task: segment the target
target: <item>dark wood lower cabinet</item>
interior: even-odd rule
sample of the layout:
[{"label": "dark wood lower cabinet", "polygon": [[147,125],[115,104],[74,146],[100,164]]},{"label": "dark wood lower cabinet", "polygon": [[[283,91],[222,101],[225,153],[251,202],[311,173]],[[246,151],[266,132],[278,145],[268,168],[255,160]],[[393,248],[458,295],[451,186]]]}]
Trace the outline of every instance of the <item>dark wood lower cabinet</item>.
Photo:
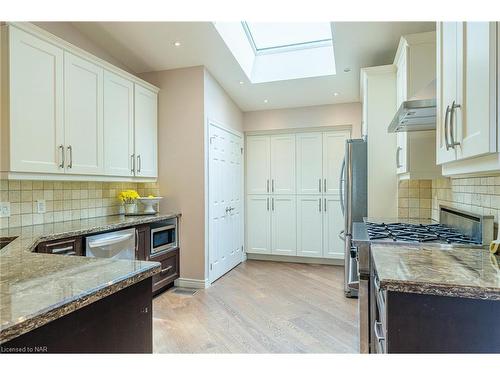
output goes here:
[{"label": "dark wood lower cabinet", "polygon": [[500,353],[500,301],[440,296],[435,295],[397,292],[380,290],[377,275],[372,262],[371,291],[370,299],[371,325],[371,352],[376,353]]},{"label": "dark wood lower cabinet", "polygon": [[161,272],[153,276],[153,294],[156,294],[172,286],[175,280],[175,279],[179,278],[180,272],[179,249],[175,249],[164,253],[155,254],[150,256],[148,260],[152,261],[161,262]]},{"label": "dark wood lower cabinet", "polygon": [[40,243],[37,247],[37,252],[42,253],[56,254],[63,255],[71,255],[80,256],[84,255],[83,246],[83,239],[81,236],[79,236],[55,240]]},{"label": "dark wood lower cabinet", "polygon": [[12,352],[12,348],[26,348],[27,352],[50,353],[152,353],[152,281],[150,277],[140,282],[69,314],[5,343],[0,346],[3,353]]}]

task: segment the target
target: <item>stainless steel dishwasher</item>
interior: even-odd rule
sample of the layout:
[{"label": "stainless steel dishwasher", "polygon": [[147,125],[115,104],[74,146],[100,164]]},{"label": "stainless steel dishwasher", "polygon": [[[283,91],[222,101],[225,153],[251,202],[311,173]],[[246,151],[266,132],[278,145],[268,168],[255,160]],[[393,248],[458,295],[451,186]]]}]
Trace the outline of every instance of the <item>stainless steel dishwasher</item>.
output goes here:
[{"label": "stainless steel dishwasher", "polygon": [[136,239],[135,228],[131,228],[129,229],[117,231],[86,237],[86,256],[88,257],[109,258],[135,260],[135,255]]}]

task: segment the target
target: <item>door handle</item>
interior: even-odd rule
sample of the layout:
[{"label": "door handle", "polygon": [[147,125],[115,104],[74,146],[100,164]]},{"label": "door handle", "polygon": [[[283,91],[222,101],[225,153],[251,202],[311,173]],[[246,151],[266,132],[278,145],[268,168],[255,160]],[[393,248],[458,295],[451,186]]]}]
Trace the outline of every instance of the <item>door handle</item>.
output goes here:
[{"label": "door handle", "polygon": [[272,191],[274,194],[274,179],[272,179]]},{"label": "door handle", "polygon": [[141,154],[137,155],[137,172],[140,173],[141,171],[142,164],[141,155],[139,155]]},{"label": "door handle", "polygon": [[338,236],[338,238],[345,242],[346,237],[345,234],[345,230],[341,230]]},{"label": "door handle", "polygon": [[161,274],[163,274],[168,272],[174,267],[171,265],[166,268],[161,270],[160,273]]},{"label": "door handle", "polygon": [[324,199],[324,212],[328,211],[327,210],[327,201],[325,197]]},{"label": "door handle", "polygon": [[345,167],[345,157],[344,157],[341,168],[340,174],[339,185],[340,203],[342,215],[344,215],[345,208],[344,207],[343,187],[345,179],[344,177]]},{"label": "door handle", "polygon": [[267,200],[267,211],[269,211],[269,207],[270,209],[269,204],[269,198],[265,199]]},{"label": "door handle", "polygon": [[72,168],[72,164],[73,160],[72,155],[72,147],[71,145],[67,147],[67,149],[69,153],[69,162],[67,167],[70,168]]},{"label": "door handle", "polygon": [[450,110],[450,106],[448,105],[446,109],[445,116],[444,126],[445,142],[446,150],[449,150],[451,147],[449,140],[448,131],[448,122]]},{"label": "door handle", "polygon": [[59,168],[64,168],[65,161],[64,144],[63,146],[62,144],[58,146],[58,148],[61,152],[61,163],[59,164]]},{"label": "door handle", "polygon": [[450,116],[449,129],[450,137],[451,141],[450,146],[454,148],[459,145],[460,145],[460,142],[456,142],[454,136],[454,126],[453,128],[454,120],[454,116],[456,108],[461,108],[461,105],[457,104],[456,105],[454,100],[453,102],[450,111]]},{"label": "door handle", "polygon": [[135,154],[132,154],[131,157],[131,174],[134,174],[135,170]]},{"label": "door handle", "polygon": [[397,168],[401,168],[402,166],[400,162],[400,152],[402,151],[402,147],[398,146],[397,148],[396,155],[396,160]]},{"label": "door handle", "polygon": [[318,183],[319,181],[319,191],[321,194],[321,179],[320,177]]},{"label": "door handle", "polygon": [[267,179],[266,188],[267,193],[269,193],[269,179]]},{"label": "door handle", "polygon": [[327,180],[325,177],[324,182],[324,187],[323,192],[326,193],[327,191]]},{"label": "door handle", "polygon": [[319,212],[321,212],[321,198],[318,199],[319,203]]},{"label": "door handle", "polygon": [[272,199],[272,211],[274,211],[274,198],[270,198]]}]

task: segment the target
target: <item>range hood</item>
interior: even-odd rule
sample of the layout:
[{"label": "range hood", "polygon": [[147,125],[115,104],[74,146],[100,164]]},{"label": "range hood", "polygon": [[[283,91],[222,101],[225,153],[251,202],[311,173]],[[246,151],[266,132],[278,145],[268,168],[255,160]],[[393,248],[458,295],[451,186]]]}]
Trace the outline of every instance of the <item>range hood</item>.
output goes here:
[{"label": "range hood", "polygon": [[434,130],[436,127],[436,100],[435,89],[436,83],[434,79],[429,85],[410,100],[403,102],[393,118],[388,128],[388,133],[400,132],[417,131]]}]

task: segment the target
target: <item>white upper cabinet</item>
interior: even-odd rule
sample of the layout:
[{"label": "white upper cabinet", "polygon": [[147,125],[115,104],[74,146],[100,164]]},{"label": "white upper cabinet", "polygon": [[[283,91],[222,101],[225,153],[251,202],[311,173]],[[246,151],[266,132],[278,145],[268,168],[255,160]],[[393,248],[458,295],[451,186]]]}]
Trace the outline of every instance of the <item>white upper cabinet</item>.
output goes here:
[{"label": "white upper cabinet", "polygon": [[296,172],[297,174],[297,180],[296,184],[297,188],[297,194],[320,194],[323,188],[322,153],[322,133],[318,132],[311,133],[300,133],[296,134],[296,142],[297,164]]},{"label": "white upper cabinet", "polygon": [[246,187],[248,194],[268,194],[270,191],[270,136],[247,136],[246,155],[246,166],[247,170]]},{"label": "white upper cabinet", "polygon": [[295,194],[295,189],[296,178],[295,173],[296,169],[295,164],[295,134],[289,134],[285,135],[279,135],[271,136],[271,193],[276,194]]},{"label": "white upper cabinet", "polygon": [[66,156],[66,173],[83,174],[103,174],[104,167],[103,128],[103,68],[65,51],[64,58],[65,62],[64,81],[65,134]]},{"label": "white upper cabinet", "polygon": [[[9,46],[10,54],[9,65],[10,73],[9,77],[10,89],[10,155],[6,154],[8,147],[2,143],[2,158],[10,159],[10,166],[4,166],[5,170],[42,173],[63,173],[64,132],[63,105],[63,50],[53,45],[12,27],[9,33]],[[9,126],[8,122],[4,122],[3,126]]]},{"label": "white upper cabinet", "polygon": [[304,196],[297,196],[297,255],[305,257],[322,257],[323,253],[323,214],[322,210],[323,200],[323,195],[308,195]]},{"label": "white upper cabinet", "polygon": [[128,80],[108,71],[104,71],[104,162],[105,174],[117,176],[133,176],[135,159],[134,152],[134,84]]},{"label": "white upper cabinet", "polygon": [[345,141],[350,138],[350,131],[333,131],[323,133],[323,194],[333,194],[337,195],[340,194],[339,188],[339,184],[342,160],[343,160],[345,153]]},{"label": "white upper cabinet", "polygon": [[135,124],[135,156],[136,160],[135,169],[136,176],[151,177],[157,177],[157,106],[158,98],[157,93],[135,83],[135,104],[134,108]]},{"label": "white upper cabinet", "polygon": [[443,164],[443,174],[450,175],[482,173],[498,170],[500,159],[498,155],[497,84],[498,61],[497,57],[498,41],[498,27],[496,22],[443,22],[437,24],[438,79],[437,102],[438,111],[437,126],[437,143],[438,163]]},{"label": "white upper cabinet", "polygon": [[0,26],[2,41],[2,100],[9,110],[3,112],[1,126],[2,140],[0,160],[1,171],[7,178],[24,179],[90,180],[111,181],[124,180],[141,181],[153,181],[157,176],[158,163],[157,156],[158,88],[92,55],[29,23],[8,23]]}]

